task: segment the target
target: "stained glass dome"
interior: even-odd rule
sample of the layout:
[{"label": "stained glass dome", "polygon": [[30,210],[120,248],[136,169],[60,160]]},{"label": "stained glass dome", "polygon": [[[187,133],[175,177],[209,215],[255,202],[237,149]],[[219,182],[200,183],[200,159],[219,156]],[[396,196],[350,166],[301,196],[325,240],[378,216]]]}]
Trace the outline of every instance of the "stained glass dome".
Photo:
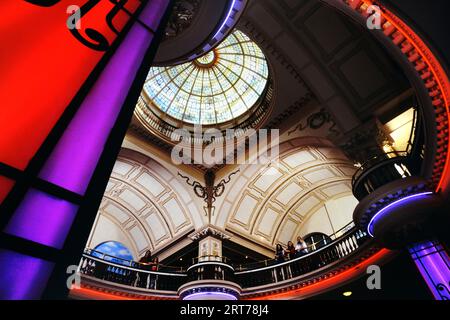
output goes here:
[{"label": "stained glass dome", "polygon": [[268,81],[268,64],[260,48],[241,31],[234,30],[218,47],[195,60],[191,62],[169,67],[152,67],[148,75],[144,88],[145,97],[148,103],[153,105],[169,116],[187,123],[209,125],[223,123],[234,119],[244,114],[253,107],[264,92]]}]

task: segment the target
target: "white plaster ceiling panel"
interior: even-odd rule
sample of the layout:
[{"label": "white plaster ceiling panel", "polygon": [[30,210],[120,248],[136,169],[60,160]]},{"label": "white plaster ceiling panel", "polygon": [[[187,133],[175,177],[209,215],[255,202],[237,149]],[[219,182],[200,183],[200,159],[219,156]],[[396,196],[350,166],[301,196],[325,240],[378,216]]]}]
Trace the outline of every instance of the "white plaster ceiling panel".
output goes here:
[{"label": "white plaster ceiling panel", "polygon": [[[130,249],[135,259],[139,257],[138,250],[134,242],[129,233],[125,231],[114,221],[108,216],[100,215],[96,221],[92,232],[87,244],[87,247],[93,249],[102,243],[109,241],[112,239],[123,244]],[[100,227],[101,232],[96,231]]]},{"label": "white plaster ceiling panel", "polygon": [[118,162],[117,160],[113,169],[113,172],[121,176],[125,176],[129,174],[132,170],[134,167],[132,163],[127,162],[118,160]]},{"label": "white plaster ceiling panel", "polygon": [[[153,250],[160,250],[183,233],[195,227],[204,225],[203,215],[198,209],[203,203],[191,194],[190,186],[184,185],[178,181],[175,175],[152,159],[136,151],[128,149],[122,149],[109,182],[110,186],[104,197],[99,215],[108,216],[118,224],[122,224],[124,236],[128,237],[138,252],[145,246]],[[106,226],[98,225],[95,231],[97,237],[100,233],[109,234]],[[134,241],[140,241],[138,246]],[[108,239],[113,241],[117,239]]]},{"label": "white plaster ceiling panel", "polygon": [[135,193],[135,192],[128,189],[124,189],[122,193],[119,196],[119,198],[132,207],[135,211],[139,211],[143,209],[146,205],[146,203],[144,199],[140,196]]},{"label": "white plaster ceiling panel", "polygon": [[147,224],[147,226],[151,232],[154,238],[156,244],[168,236],[170,236],[169,231],[162,221],[161,220],[156,213],[152,213],[146,217],[145,220]]},{"label": "white plaster ceiling panel", "polygon": [[321,191],[327,196],[332,198],[342,194],[347,194],[351,193],[351,190],[348,184],[349,183],[339,183],[330,186],[321,188]]},{"label": "white plaster ceiling panel", "polygon": [[282,159],[282,161],[288,165],[289,167],[293,169],[299,167],[297,166],[303,165],[309,162],[317,160],[316,159],[316,158],[312,153],[307,150],[303,150],[299,152],[296,152]]},{"label": "white plaster ceiling panel", "polygon": [[275,210],[274,208],[270,207],[269,207],[262,213],[262,217],[259,222],[257,229],[257,234],[262,236],[267,239],[270,243],[273,233],[275,232],[275,228],[277,225],[276,223],[279,217],[280,213]]},{"label": "white plaster ceiling panel", "polygon": [[318,198],[318,197],[312,194],[303,198],[303,200],[297,205],[295,210],[293,211],[297,214],[302,217],[304,217],[315,207],[320,204],[322,200]]},{"label": "white plaster ceiling panel", "polygon": [[129,214],[127,213],[125,209],[120,208],[119,205],[113,203],[108,201],[106,205],[103,209],[104,212],[112,216],[116,219],[122,224],[129,220],[130,218]]},{"label": "white plaster ceiling panel", "polygon": [[247,228],[253,213],[255,211],[256,207],[258,204],[258,199],[247,192],[244,192],[244,196],[240,200],[238,204],[237,208],[234,214],[234,220],[236,220],[242,224],[243,226]]},{"label": "white plaster ceiling panel", "polygon": [[195,202],[191,202],[187,205],[188,211],[193,220],[194,225],[197,226],[202,226],[204,223],[202,219],[202,216],[206,216],[204,212],[199,212],[199,211],[198,207],[193,203]]},{"label": "white plaster ceiling panel", "polygon": [[331,169],[327,168],[320,168],[322,169],[318,169],[308,170],[305,174],[304,172],[303,177],[311,183],[316,183],[320,181],[326,180],[337,176],[335,174]]},{"label": "white plaster ceiling panel", "polygon": [[295,201],[295,200],[303,190],[304,189],[295,182],[296,181],[291,181],[282,189],[280,191],[274,198],[284,206],[288,205],[290,202]]},{"label": "white plaster ceiling panel", "polygon": [[152,171],[160,176],[163,181],[170,181],[172,178],[173,180],[173,174],[163,166],[159,163],[152,159],[149,159],[147,162],[147,167]]},{"label": "white plaster ceiling panel", "polygon": [[105,188],[105,193],[109,193],[117,184],[117,183],[111,180],[110,180],[107,185],[106,190]]},{"label": "white plaster ceiling panel", "polygon": [[232,201],[238,197],[238,196],[244,189],[249,179],[243,176],[239,176],[236,180],[235,182],[230,189],[230,191],[227,196],[227,199],[231,199],[231,201]]},{"label": "white plaster ceiling panel", "polygon": [[308,219],[303,222],[300,229],[299,234],[304,237],[306,235],[313,232],[319,232],[323,233],[327,235],[331,235],[333,233],[333,229],[329,221],[327,213],[323,205],[312,215],[310,215]]},{"label": "white plaster ceiling panel", "polygon": [[[227,207],[223,205],[218,210],[219,217],[215,221],[225,221],[225,227],[265,247],[272,246],[278,242],[285,243],[286,239],[292,240],[291,235],[298,232],[305,221],[318,214],[323,224],[330,224],[329,220],[322,211],[325,202],[335,197],[340,197],[351,192],[350,188],[351,176],[344,174],[339,168],[346,167],[353,167],[352,163],[347,160],[343,154],[331,147],[330,142],[319,138],[312,139],[296,138],[295,139],[283,142],[280,148],[282,161],[268,167],[261,164],[252,177],[245,177],[239,185],[244,192],[240,193],[236,190],[226,191]],[[266,170],[275,170],[272,179],[262,176]],[[282,230],[286,224],[289,228],[289,237]],[[242,172],[236,177],[237,181],[244,176]],[[303,143],[308,140],[308,148]],[[253,192],[259,192],[257,197]],[[227,212],[230,212],[227,220]],[[235,184],[230,188],[234,189]],[[228,208],[232,206],[232,211]],[[245,185],[244,181],[248,181]]]},{"label": "white plaster ceiling panel", "polygon": [[177,179],[173,179],[169,181],[168,182],[172,190],[176,191],[177,195],[186,203],[188,203],[192,201],[192,198],[185,185],[182,185]]},{"label": "white plaster ceiling panel", "polygon": [[248,165],[242,165],[241,170],[241,171],[245,177],[249,178],[253,178],[254,176],[261,168],[260,166],[251,164],[246,164]]},{"label": "white plaster ceiling panel", "polygon": [[162,184],[155,176],[150,173],[146,171],[143,171],[133,180],[137,183],[150,193],[153,197],[157,197],[162,194],[161,193],[165,191],[165,187]]},{"label": "white plaster ceiling panel", "polygon": [[294,234],[297,228],[298,224],[297,222],[290,219],[288,219],[284,224],[281,229],[281,231],[278,237],[278,242],[282,244],[287,245],[287,242],[295,238],[295,234]]},{"label": "white plaster ceiling panel", "polygon": [[264,171],[262,173],[253,184],[259,191],[263,192],[267,192],[271,187],[274,184],[283,176],[283,174],[280,170],[272,166],[270,167]]},{"label": "white plaster ceiling panel", "polygon": [[148,242],[142,230],[139,226],[136,225],[129,229],[129,233],[133,239],[137,247],[138,251],[140,251],[140,252],[148,248]]},{"label": "white plaster ceiling panel", "polygon": [[174,227],[174,230],[177,231],[182,227],[188,223],[186,215],[181,207],[179,203],[176,198],[172,198],[163,204],[163,208],[165,209],[165,212],[170,219],[170,220]]}]

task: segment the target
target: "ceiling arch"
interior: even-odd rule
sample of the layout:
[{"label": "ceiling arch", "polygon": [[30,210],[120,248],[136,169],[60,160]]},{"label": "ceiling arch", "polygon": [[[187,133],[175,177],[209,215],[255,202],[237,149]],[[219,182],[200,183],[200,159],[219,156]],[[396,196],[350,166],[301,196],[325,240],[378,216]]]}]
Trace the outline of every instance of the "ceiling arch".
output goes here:
[{"label": "ceiling arch", "polygon": [[326,139],[308,137],[294,139],[281,143],[279,158],[275,159],[268,165],[251,165],[241,166],[239,174],[228,187],[219,208],[215,224],[268,247],[272,247],[279,242],[285,244],[297,236],[312,232],[311,228],[318,228],[317,224],[327,224],[331,227],[319,228],[329,234],[350,223],[353,208],[349,207],[346,214],[337,209],[329,213],[327,208],[334,207],[337,200],[346,206],[356,206],[356,199],[353,199],[351,188],[351,179],[355,169],[354,164],[337,148]]},{"label": "ceiling arch", "polygon": [[[136,151],[128,149],[122,149],[114,167],[101,204],[97,220],[105,219],[114,224],[116,228],[125,234],[135,254],[140,255],[147,250],[158,251],[195,229],[203,225],[203,217],[197,203],[190,193],[188,187],[181,184],[175,175],[153,159]],[[99,238],[98,234],[110,234],[103,223],[96,223],[88,246],[92,247]]]}]

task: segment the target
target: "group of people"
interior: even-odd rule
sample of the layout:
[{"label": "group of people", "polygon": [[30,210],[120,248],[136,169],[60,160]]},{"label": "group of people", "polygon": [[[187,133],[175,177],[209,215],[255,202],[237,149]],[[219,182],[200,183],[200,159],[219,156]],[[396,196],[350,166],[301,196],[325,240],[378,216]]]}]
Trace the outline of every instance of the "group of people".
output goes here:
[{"label": "group of people", "polygon": [[296,258],[300,257],[308,253],[309,248],[307,244],[301,236],[297,237],[297,243],[295,244],[291,241],[288,242],[286,249],[283,248],[281,244],[277,244],[276,248],[275,257],[276,261],[279,263]]}]

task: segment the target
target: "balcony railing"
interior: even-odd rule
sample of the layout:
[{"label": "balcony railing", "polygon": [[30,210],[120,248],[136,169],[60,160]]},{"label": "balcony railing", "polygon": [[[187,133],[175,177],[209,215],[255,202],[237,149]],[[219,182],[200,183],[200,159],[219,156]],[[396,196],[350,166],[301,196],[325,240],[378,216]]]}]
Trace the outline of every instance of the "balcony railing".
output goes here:
[{"label": "balcony railing", "polygon": [[111,261],[110,256],[105,255],[99,257],[99,253],[93,250],[87,249],[82,257],[80,265],[80,273],[85,275],[94,277],[98,279],[132,287],[152,290],[165,291],[176,291],[180,286],[186,282],[187,274],[180,268],[177,273],[176,268],[170,268],[163,266],[158,266],[158,271],[145,270],[149,267],[132,261],[114,258],[115,262]]},{"label": "balcony railing", "polygon": [[399,152],[394,152],[386,153],[375,156],[360,166],[353,176],[352,182],[353,194],[359,201],[379,188],[391,182],[412,176],[421,175],[422,165],[426,151],[424,130],[417,110],[415,109],[413,118],[411,131],[406,150]]},{"label": "balcony railing", "polygon": [[[273,82],[270,78],[264,92],[252,108],[239,118],[219,125],[219,128],[224,127],[221,131],[221,137],[215,137],[214,142],[219,144],[230,138],[234,138],[238,139],[245,136],[248,130],[258,128],[268,116],[273,105],[274,90],[273,86]],[[179,142],[183,137],[185,144],[202,145],[209,143],[202,137],[198,137],[193,134],[189,138],[180,136],[176,129],[183,128],[188,128],[187,124],[181,121],[171,117],[164,113],[149,105],[141,95],[137,103],[137,110],[136,114],[145,124],[148,128],[152,129],[155,133],[160,135],[173,142]],[[228,137],[226,128],[235,130],[233,137]],[[170,123],[163,119],[170,119]],[[217,125],[210,127],[216,129]],[[204,128],[209,128],[205,124]],[[236,122],[238,120],[241,122]]]},{"label": "balcony railing", "polygon": [[282,263],[276,263],[274,260],[270,261],[268,266],[240,271],[235,272],[236,282],[244,289],[277,283],[298,278],[325,267],[334,263],[356,252],[361,245],[367,241],[368,237],[365,232],[355,228],[347,232],[341,237],[324,246],[319,249],[296,258]]},{"label": "balcony railing", "polygon": [[131,289],[136,288],[176,293],[179,288],[187,283],[204,280],[223,281],[237,283],[243,290],[266,285],[283,285],[283,281],[294,281],[315,271],[319,271],[344,259],[357,252],[363,243],[369,238],[365,232],[354,227],[349,230],[348,226],[339,231],[340,236],[318,249],[299,257],[279,264],[274,260],[266,260],[261,266],[247,265],[236,266],[220,261],[198,261],[185,270],[180,268],[170,268],[162,266],[156,271],[147,270],[138,263],[129,261],[125,262],[112,261],[107,255],[101,256],[96,251],[88,250],[83,254],[80,266],[80,273],[92,277],[102,280],[127,286]]}]

